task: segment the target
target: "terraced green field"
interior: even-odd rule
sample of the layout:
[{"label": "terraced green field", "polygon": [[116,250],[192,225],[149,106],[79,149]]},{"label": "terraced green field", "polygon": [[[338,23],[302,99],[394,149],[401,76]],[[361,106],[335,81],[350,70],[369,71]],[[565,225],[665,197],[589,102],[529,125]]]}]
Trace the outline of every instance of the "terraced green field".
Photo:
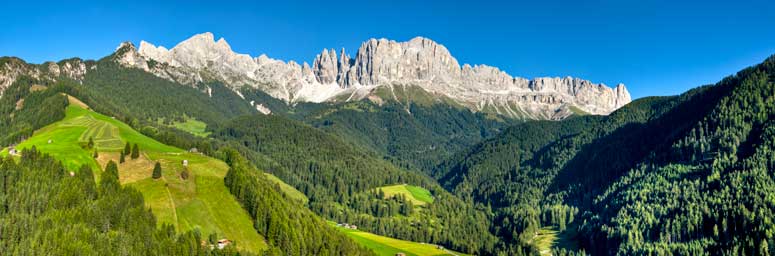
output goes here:
[{"label": "terraced green field", "polygon": [[434,200],[433,197],[429,191],[423,188],[415,186],[404,184],[399,185],[385,186],[378,188],[384,192],[386,198],[392,197],[398,194],[402,194],[408,198],[414,205],[424,205],[429,203],[433,203]]},{"label": "terraced green field", "polygon": [[403,253],[409,256],[431,256],[454,255],[467,255],[464,254],[444,249],[435,245],[396,239],[378,235],[372,233],[340,227],[336,227],[335,223],[329,221],[329,224],[364,246],[374,251],[377,255],[388,256],[393,256],[399,253]]},{"label": "terraced green field", "polygon": [[[77,104],[72,104],[67,108],[66,117],[62,120],[36,131],[32,137],[16,146],[20,149],[35,147],[39,150],[61,160],[69,170],[77,171],[80,166],[86,164],[97,170],[111,160],[118,163],[119,153],[127,142],[140,145],[141,157],[133,160],[128,157],[126,162],[119,165],[119,173],[122,184],[136,188],[143,194],[146,203],[157,218],[159,225],[163,223],[172,223],[180,231],[199,229],[204,236],[216,232],[219,238],[226,238],[236,241],[239,248],[254,252],[258,252],[267,247],[263,237],[254,230],[252,220],[224,185],[223,179],[229,167],[222,161],[198,154],[193,154],[180,149],[163,144],[141,134],[122,122],[89,110]],[[159,179],[151,179],[152,168],[155,162],[161,162],[163,177]],[[85,148],[90,137],[96,142],[94,149]],[[188,179],[182,179],[180,173],[187,167],[190,174]],[[99,159],[92,158],[94,150],[99,151]],[[183,166],[183,160],[188,160],[188,167]],[[7,148],[0,153],[7,156]]]}]

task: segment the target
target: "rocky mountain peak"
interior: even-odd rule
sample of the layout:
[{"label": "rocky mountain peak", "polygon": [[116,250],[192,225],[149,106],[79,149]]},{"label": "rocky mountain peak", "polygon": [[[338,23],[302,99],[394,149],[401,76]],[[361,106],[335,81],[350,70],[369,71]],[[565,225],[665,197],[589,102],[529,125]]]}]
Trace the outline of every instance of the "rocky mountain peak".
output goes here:
[{"label": "rocky mountain peak", "polygon": [[[209,79],[215,79],[238,91],[243,86],[258,88],[272,96],[284,100],[290,104],[302,101],[320,102],[343,97],[349,100],[365,99],[376,87],[385,86],[407,85],[416,86],[426,91],[449,98],[476,111],[493,111],[506,115],[520,115],[527,118],[546,119],[563,118],[571,113],[567,110],[572,106],[592,114],[607,114],[631,101],[629,94],[622,84],[612,88],[581,79],[568,77],[538,78],[530,80],[512,76],[497,68],[485,65],[460,65],[445,46],[427,38],[416,37],[404,42],[372,38],[362,43],[352,59],[343,48],[339,53],[334,49],[325,49],[315,57],[311,65],[275,60],[264,55],[254,58],[246,54],[235,53],[223,38],[216,41],[210,32],[195,35],[169,49],[141,41],[139,51],[128,51],[120,61],[126,65],[141,68],[164,78],[188,84],[194,84]],[[162,64],[149,68],[145,61],[152,60]]]}]

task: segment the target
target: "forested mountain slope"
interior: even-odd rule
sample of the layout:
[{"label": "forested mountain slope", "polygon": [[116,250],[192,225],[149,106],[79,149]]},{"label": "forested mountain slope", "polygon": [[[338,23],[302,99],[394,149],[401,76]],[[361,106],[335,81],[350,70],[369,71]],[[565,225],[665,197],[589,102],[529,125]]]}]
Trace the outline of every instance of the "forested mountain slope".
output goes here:
[{"label": "forested mountain slope", "polygon": [[[299,248],[335,255],[367,255],[371,253],[331,227],[303,206],[286,196],[276,181],[269,181],[260,170],[251,169],[261,180],[261,201],[250,206],[264,209],[285,209],[256,217],[251,209],[240,205],[225,186],[223,178],[227,173],[228,166],[218,160],[162,144],[135,131],[130,126],[112,118],[89,111],[83,103],[79,106],[71,105],[66,108],[64,119],[44,127],[13,147],[18,150],[36,148],[63,162],[64,166],[56,170],[64,173],[59,176],[64,178],[69,171],[78,176],[84,170],[81,166],[99,171],[103,165],[115,169],[117,183],[138,194],[133,200],[140,203],[134,207],[148,213],[147,207],[152,208],[153,215],[149,214],[151,223],[165,224],[163,233],[170,235],[174,231],[192,231],[198,235],[190,235],[192,248],[184,253],[195,254],[196,249],[209,248],[209,244],[201,245],[201,241],[212,243],[221,238],[231,239],[242,253],[267,253],[271,255],[297,254]],[[46,89],[33,91],[25,96],[32,98],[46,96],[56,98],[62,97],[64,104],[78,100],[72,98],[68,99],[60,94],[64,91],[72,90],[74,85],[61,81]],[[32,119],[46,118],[46,113],[57,113],[57,108],[47,112],[31,110],[41,105],[26,105],[23,109],[40,114]],[[255,223],[271,221],[271,229],[253,229]],[[174,246],[169,253],[134,251],[128,251],[129,254],[175,254]],[[298,235],[297,230],[315,231],[315,240],[309,235]],[[304,218],[288,218],[292,213],[305,214]],[[31,88],[31,84],[17,83],[18,87]],[[162,168],[157,177],[154,162]],[[232,253],[236,251],[231,249],[212,253]],[[53,246],[64,246],[56,241],[49,242]],[[76,238],[76,244],[85,242],[84,238]],[[74,220],[62,219],[63,225]],[[9,223],[9,230],[16,227],[14,223]],[[21,152],[22,158],[32,153]],[[100,255],[111,254],[103,250]],[[160,250],[152,247],[147,250]],[[130,144],[134,145],[129,153]],[[5,155],[11,150],[4,150]]]},{"label": "forested mountain slope", "polygon": [[467,200],[492,206],[496,214],[496,234],[515,242],[530,245],[536,231],[543,226],[553,226],[562,231],[569,227],[580,234],[576,237],[586,251],[598,254],[646,254],[650,252],[689,254],[763,252],[772,241],[767,241],[768,213],[772,207],[762,196],[767,194],[772,180],[766,175],[769,134],[767,130],[774,92],[775,58],[770,58],[762,64],[742,71],[715,85],[698,88],[676,97],[640,99],[605,117],[578,117],[557,123],[533,122],[518,125],[437,167],[434,173],[446,187]]},{"label": "forested mountain slope", "polygon": [[[383,235],[416,241],[438,243],[457,250],[472,253],[490,253],[499,239],[488,233],[489,217],[486,212],[465,203],[444,190],[428,177],[399,168],[380,158],[370,151],[355,147],[336,137],[299,122],[276,116],[255,115],[234,119],[213,135],[217,138],[226,141],[247,155],[260,169],[266,170],[292,185],[307,195],[310,208],[323,217],[340,222],[357,224],[359,228]],[[384,186],[404,183],[427,188],[435,198],[433,203],[422,206],[416,206],[399,197],[388,198],[379,196],[375,189]]]},{"label": "forested mountain slope", "polygon": [[497,133],[503,128],[516,121],[492,115],[471,112],[467,109],[451,105],[447,102],[432,102],[413,101],[401,102],[389,100],[379,104],[369,101],[350,102],[339,104],[333,104],[326,108],[304,115],[301,119],[309,124],[338,136],[352,143],[366,147],[385,156],[395,164],[408,169],[416,169],[428,173],[437,164],[457,152],[467,148]]}]

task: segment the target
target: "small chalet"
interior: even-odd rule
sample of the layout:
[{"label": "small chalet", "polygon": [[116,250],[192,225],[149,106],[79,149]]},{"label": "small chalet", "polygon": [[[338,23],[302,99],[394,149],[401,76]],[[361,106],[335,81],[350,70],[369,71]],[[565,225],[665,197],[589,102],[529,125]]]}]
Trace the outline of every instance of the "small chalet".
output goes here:
[{"label": "small chalet", "polygon": [[198,153],[198,149],[194,147],[194,148],[189,149],[189,152],[192,153]]},{"label": "small chalet", "polygon": [[231,244],[232,242],[230,240],[226,239],[219,239],[217,245],[218,249],[222,249]]},{"label": "small chalet", "polygon": [[186,167],[187,167],[189,162],[187,161],[189,160],[183,160],[182,163],[183,166]]},{"label": "small chalet", "polygon": [[54,141],[51,139],[50,139],[46,142],[49,144],[50,144]]},{"label": "small chalet", "polygon": [[14,155],[18,155],[18,151],[13,147],[10,147],[8,151],[9,153],[9,155],[16,156]]},{"label": "small chalet", "polygon": [[341,227],[349,229],[357,229],[357,226],[356,225],[352,225],[347,223],[341,223],[337,224],[337,227]]}]

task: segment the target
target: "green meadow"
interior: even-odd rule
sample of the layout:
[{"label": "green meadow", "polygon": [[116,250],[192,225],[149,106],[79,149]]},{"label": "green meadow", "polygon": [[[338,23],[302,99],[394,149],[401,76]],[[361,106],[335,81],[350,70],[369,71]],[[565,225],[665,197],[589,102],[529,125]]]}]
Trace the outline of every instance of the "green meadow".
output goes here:
[{"label": "green meadow", "polygon": [[393,256],[399,253],[403,253],[408,256],[431,256],[454,255],[467,255],[458,252],[450,251],[432,244],[420,243],[386,237],[363,231],[355,230],[342,227],[337,227],[335,223],[329,221],[329,224],[353,239],[360,244],[374,251],[377,255],[386,256]]},{"label": "green meadow", "polygon": [[426,189],[420,187],[404,184],[399,185],[385,186],[376,189],[381,189],[384,193],[386,198],[392,197],[398,194],[402,194],[415,205],[424,205],[428,203],[433,203],[434,199],[430,192]]},{"label": "green meadow", "polygon": [[184,122],[175,122],[171,125],[176,128],[190,133],[196,136],[202,137],[206,137],[211,133],[206,131],[206,123],[192,118],[186,118]]},{"label": "green meadow", "polygon": [[[224,185],[223,179],[229,167],[223,162],[200,154],[189,153],[181,149],[163,144],[139,133],[126,124],[115,119],[89,110],[83,104],[71,104],[67,107],[66,118],[36,131],[32,137],[17,145],[18,150],[34,147],[62,161],[69,170],[76,172],[81,165],[88,165],[97,170],[101,170],[108,161],[118,162],[120,152],[126,143],[138,144],[141,154],[138,159],[132,159],[127,155],[125,163],[119,164],[119,174],[122,184],[138,189],[144,196],[145,202],[157,218],[159,224],[170,223],[180,231],[199,229],[204,236],[215,232],[221,238],[227,238],[236,242],[238,248],[254,252],[258,252],[267,246],[263,237],[254,230],[252,220]],[[155,162],[161,163],[163,171],[160,179],[151,179],[152,169]],[[188,170],[189,176],[186,180],[180,176],[184,169]],[[94,147],[88,150],[87,145],[90,138],[94,141]],[[99,158],[93,158],[94,151],[98,152]],[[188,166],[183,166],[183,160],[188,161]],[[7,148],[1,154],[7,155]]]}]

